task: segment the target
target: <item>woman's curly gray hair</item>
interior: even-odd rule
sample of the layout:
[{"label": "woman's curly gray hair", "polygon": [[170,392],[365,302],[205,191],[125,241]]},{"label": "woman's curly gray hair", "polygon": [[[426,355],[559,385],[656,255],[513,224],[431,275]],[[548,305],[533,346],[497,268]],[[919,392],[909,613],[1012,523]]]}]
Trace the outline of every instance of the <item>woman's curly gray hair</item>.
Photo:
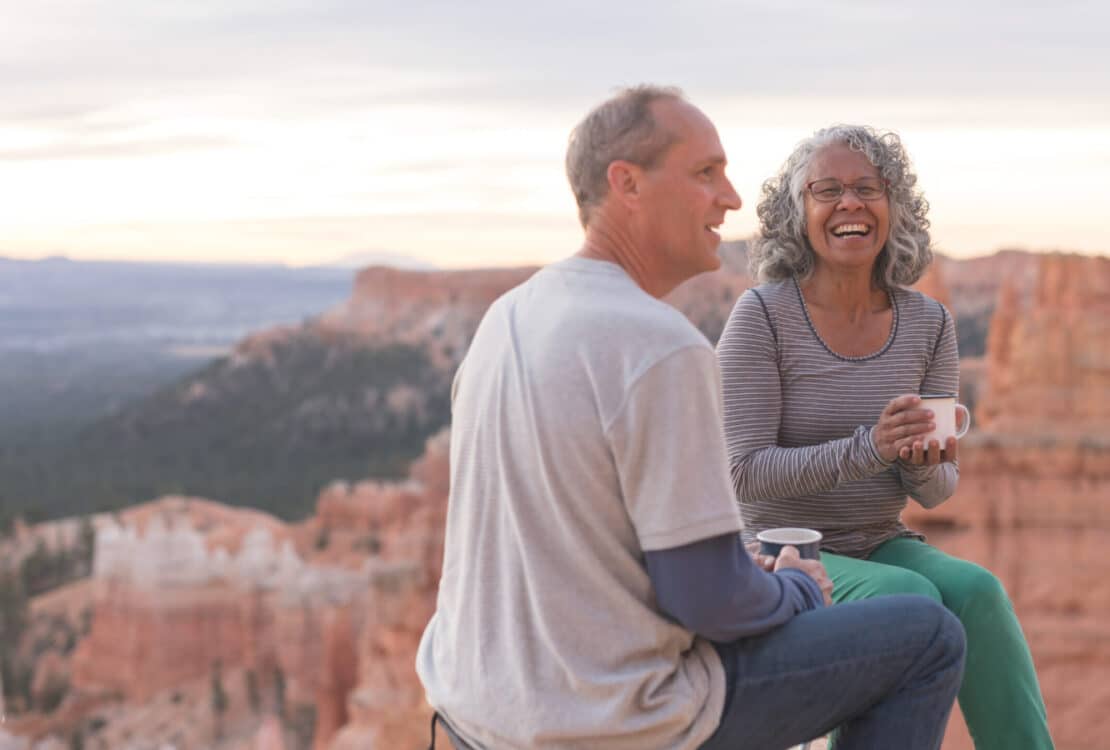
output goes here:
[{"label": "woman's curly gray hair", "polygon": [[754,242],[748,259],[751,275],[759,281],[781,280],[793,277],[803,280],[812,275],[816,257],[807,237],[804,192],[814,156],[828,145],[842,144],[865,155],[886,182],[890,209],[890,234],[873,267],[873,280],[883,289],[913,284],[921,277],[933,258],[927,215],[928,203],[916,187],[917,177],[911,170],[910,160],[895,132],[879,132],[868,126],[835,125],[818,131],[796,147],[777,175],[764,183],[757,211],[760,222],[760,233]]}]

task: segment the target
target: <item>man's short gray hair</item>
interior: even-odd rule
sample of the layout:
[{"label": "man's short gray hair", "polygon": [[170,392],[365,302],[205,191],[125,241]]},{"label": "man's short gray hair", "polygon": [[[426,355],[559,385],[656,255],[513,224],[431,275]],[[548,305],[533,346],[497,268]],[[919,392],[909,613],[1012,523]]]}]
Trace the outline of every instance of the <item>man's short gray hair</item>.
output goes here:
[{"label": "man's short gray hair", "polygon": [[764,183],[757,211],[760,222],[760,232],[749,255],[750,274],[759,281],[775,281],[793,277],[803,280],[812,273],[816,258],[807,236],[804,194],[811,164],[816,154],[829,145],[842,144],[865,155],[886,182],[890,211],[890,234],[874,265],[873,280],[883,289],[913,284],[921,277],[933,258],[927,215],[928,204],[916,186],[917,178],[898,135],[893,132],[879,132],[867,126],[836,125],[818,131],[796,147],[777,175]]},{"label": "man's short gray hair", "polygon": [[679,88],[648,85],[640,85],[624,89],[592,110],[571,132],[566,157],[566,173],[579,210],[579,218],[583,227],[587,226],[591,210],[608,195],[608,167],[615,160],[627,161],[647,169],[655,166],[675,140],[675,135],[658,126],[651,112],[651,103],[663,99],[685,99]]}]

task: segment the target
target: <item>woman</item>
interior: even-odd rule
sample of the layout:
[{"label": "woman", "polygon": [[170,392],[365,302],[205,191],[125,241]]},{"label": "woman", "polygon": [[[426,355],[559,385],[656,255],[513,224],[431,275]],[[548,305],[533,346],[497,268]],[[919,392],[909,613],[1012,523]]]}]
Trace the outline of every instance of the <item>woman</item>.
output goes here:
[{"label": "woman", "polygon": [[836,126],[820,131],[797,147],[777,177],[765,182],[758,211],[762,229],[749,258],[754,278],[765,283],[744,293],[735,306],[718,345],[723,381],[726,432],[733,478],[750,542],[761,529],[783,526],[811,526],[824,534],[822,559],[834,582],[833,600],[840,602],[893,593],[920,593],[941,601],[963,621],[968,641],[967,665],[959,702],[978,750],[1052,748],[1043,703],[1029,650],[1004,588],[988,570],[938,551],[899,521],[907,495],[925,507],[934,507],[953,494],[958,481],[957,440],[925,443],[933,414],[916,394],[958,392],[958,357],[954,321],[942,304],[905,287],[917,281],[932,260],[926,204],[897,135],[858,126]]}]

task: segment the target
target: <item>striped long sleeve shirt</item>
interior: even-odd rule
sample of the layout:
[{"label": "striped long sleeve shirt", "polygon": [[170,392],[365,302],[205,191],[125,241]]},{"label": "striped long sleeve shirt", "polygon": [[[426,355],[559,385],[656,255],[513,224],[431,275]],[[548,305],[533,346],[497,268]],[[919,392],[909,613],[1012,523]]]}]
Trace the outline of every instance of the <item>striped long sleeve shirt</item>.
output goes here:
[{"label": "striped long sleeve shirt", "polygon": [[796,281],[768,283],[746,291],[736,303],[718,344],[724,402],[724,423],[732,477],[745,526],[744,541],[751,541],[759,530],[782,526],[804,526],[823,532],[823,550],[863,558],[888,539],[900,536],[925,537],[906,528],[899,519],[908,495],[925,507],[934,507],[954,493],[958,479],[958,465],[913,466],[898,460],[890,464],[880,458],[870,432],[888,401],[905,393],[956,393],[958,389],[958,356],[954,321],[944,306],[919,292],[899,288],[891,292],[893,322],[889,338],[877,353],[858,357],[840,356],[826,345],[811,322]]}]

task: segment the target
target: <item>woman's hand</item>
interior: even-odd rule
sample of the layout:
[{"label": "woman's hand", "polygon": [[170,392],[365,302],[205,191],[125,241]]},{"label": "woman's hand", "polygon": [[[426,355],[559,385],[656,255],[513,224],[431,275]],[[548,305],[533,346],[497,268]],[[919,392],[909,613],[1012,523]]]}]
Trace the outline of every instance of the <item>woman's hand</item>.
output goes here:
[{"label": "woman's hand", "polygon": [[[904,446],[899,449],[899,459],[908,464],[917,466],[922,465],[932,466],[937,464],[956,461],[958,457],[958,440],[954,437],[948,437],[942,450],[938,440],[930,440],[927,445],[921,440],[915,440],[910,446]],[[957,427],[961,427],[964,419],[964,412],[957,410]]]},{"label": "woman's hand", "polygon": [[915,441],[911,446],[903,446],[899,452],[899,458],[903,461],[912,465],[936,465],[940,463],[953,462],[958,458],[958,440],[954,437],[949,437],[946,441],[943,451],[937,439],[931,440],[927,446],[920,440]]},{"label": "woman's hand", "polygon": [[915,394],[906,394],[892,399],[886,406],[872,432],[877,451],[882,459],[887,462],[892,462],[902,456],[903,448],[909,451],[907,460],[911,460],[915,443],[921,445],[924,455],[924,446],[921,437],[935,428],[932,410],[920,408],[921,398]]}]

